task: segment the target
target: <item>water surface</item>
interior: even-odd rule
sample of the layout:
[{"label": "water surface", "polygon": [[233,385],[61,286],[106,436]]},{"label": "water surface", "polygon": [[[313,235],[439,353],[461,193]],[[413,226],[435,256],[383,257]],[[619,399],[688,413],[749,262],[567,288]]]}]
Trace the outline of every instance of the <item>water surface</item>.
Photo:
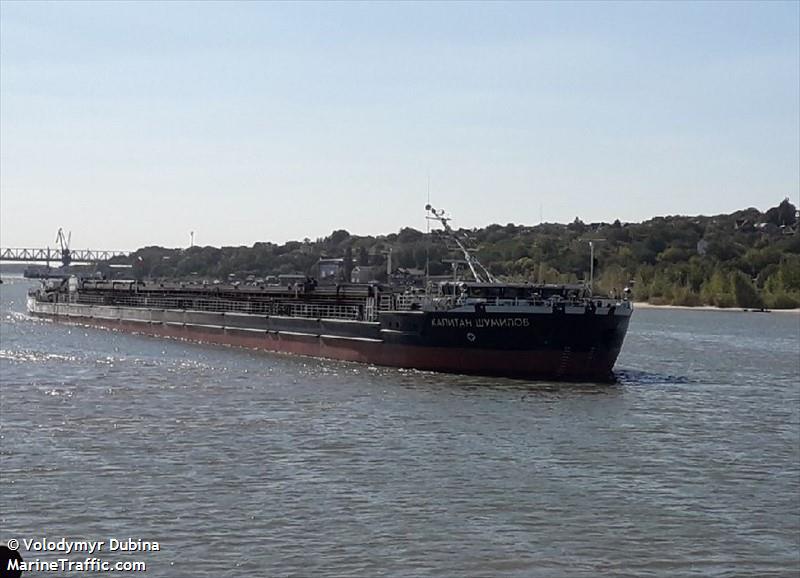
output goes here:
[{"label": "water surface", "polygon": [[86,539],[129,538],[160,541],[161,552],[103,554],[109,560],[144,559],[150,576],[457,576],[797,576],[800,568],[800,315],[637,309],[618,365],[619,382],[613,385],[533,383],[389,369],[152,338],[32,319],[24,315],[25,280],[8,278],[0,288],[0,539],[35,537]]}]

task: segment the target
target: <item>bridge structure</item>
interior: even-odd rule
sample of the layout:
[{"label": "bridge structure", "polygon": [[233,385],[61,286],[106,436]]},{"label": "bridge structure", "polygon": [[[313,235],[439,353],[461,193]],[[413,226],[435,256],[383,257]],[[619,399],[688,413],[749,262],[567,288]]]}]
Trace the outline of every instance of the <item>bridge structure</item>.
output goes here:
[{"label": "bridge structure", "polygon": [[110,250],[72,249],[48,248],[0,248],[0,262],[14,262],[41,263],[60,262],[65,266],[74,263],[94,263],[108,260],[115,257],[122,257],[129,256],[127,252]]}]

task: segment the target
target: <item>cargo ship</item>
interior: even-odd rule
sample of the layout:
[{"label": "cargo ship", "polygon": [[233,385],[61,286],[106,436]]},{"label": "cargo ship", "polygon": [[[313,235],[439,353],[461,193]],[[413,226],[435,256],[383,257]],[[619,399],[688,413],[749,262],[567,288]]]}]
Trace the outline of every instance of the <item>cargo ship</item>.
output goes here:
[{"label": "cargo ship", "polygon": [[421,289],[374,283],[353,283],[324,286],[310,278],[286,285],[217,285],[71,278],[46,282],[28,294],[27,308],[32,315],[143,334],[378,365],[444,372],[518,378],[587,381],[611,381],[633,309],[628,291],[617,297],[596,297],[588,284],[505,283],[494,277],[478,260],[450,226],[443,212],[426,206],[431,216],[443,224],[446,235],[457,245],[473,278],[469,281],[443,281]]}]

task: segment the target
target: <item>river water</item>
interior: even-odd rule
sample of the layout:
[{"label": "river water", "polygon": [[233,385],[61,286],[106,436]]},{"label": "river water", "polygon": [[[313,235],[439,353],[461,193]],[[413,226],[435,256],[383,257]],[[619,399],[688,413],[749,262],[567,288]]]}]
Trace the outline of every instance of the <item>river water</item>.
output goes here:
[{"label": "river water", "polygon": [[[35,538],[107,541],[99,559],[146,562],[148,576],[187,577],[256,576],[454,576],[800,576],[800,319],[799,315],[637,309],[617,368],[620,381],[613,385],[533,383],[396,370],[166,340],[31,319],[23,313],[27,281],[7,278],[0,288],[0,540]],[[158,541],[159,552],[109,551],[109,539]],[[19,546],[25,561],[64,559],[63,553],[28,551]]]}]

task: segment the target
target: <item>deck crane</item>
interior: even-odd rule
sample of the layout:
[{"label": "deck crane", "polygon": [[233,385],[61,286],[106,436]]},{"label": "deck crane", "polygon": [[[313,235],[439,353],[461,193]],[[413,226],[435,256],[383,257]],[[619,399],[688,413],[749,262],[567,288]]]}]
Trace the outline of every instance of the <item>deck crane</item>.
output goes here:
[{"label": "deck crane", "polygon": [[464,256],[464,260],[470,269],[476,282],[483,283],[497,283],[499,282],[480,262],[477,258],[473,256],[449,224],[450,217],[445,216],[444,210],[437,210],[428,203],[425,208],[431,214],[427,218],[441,223],[448,238],[452,240],[458,247]]}]

